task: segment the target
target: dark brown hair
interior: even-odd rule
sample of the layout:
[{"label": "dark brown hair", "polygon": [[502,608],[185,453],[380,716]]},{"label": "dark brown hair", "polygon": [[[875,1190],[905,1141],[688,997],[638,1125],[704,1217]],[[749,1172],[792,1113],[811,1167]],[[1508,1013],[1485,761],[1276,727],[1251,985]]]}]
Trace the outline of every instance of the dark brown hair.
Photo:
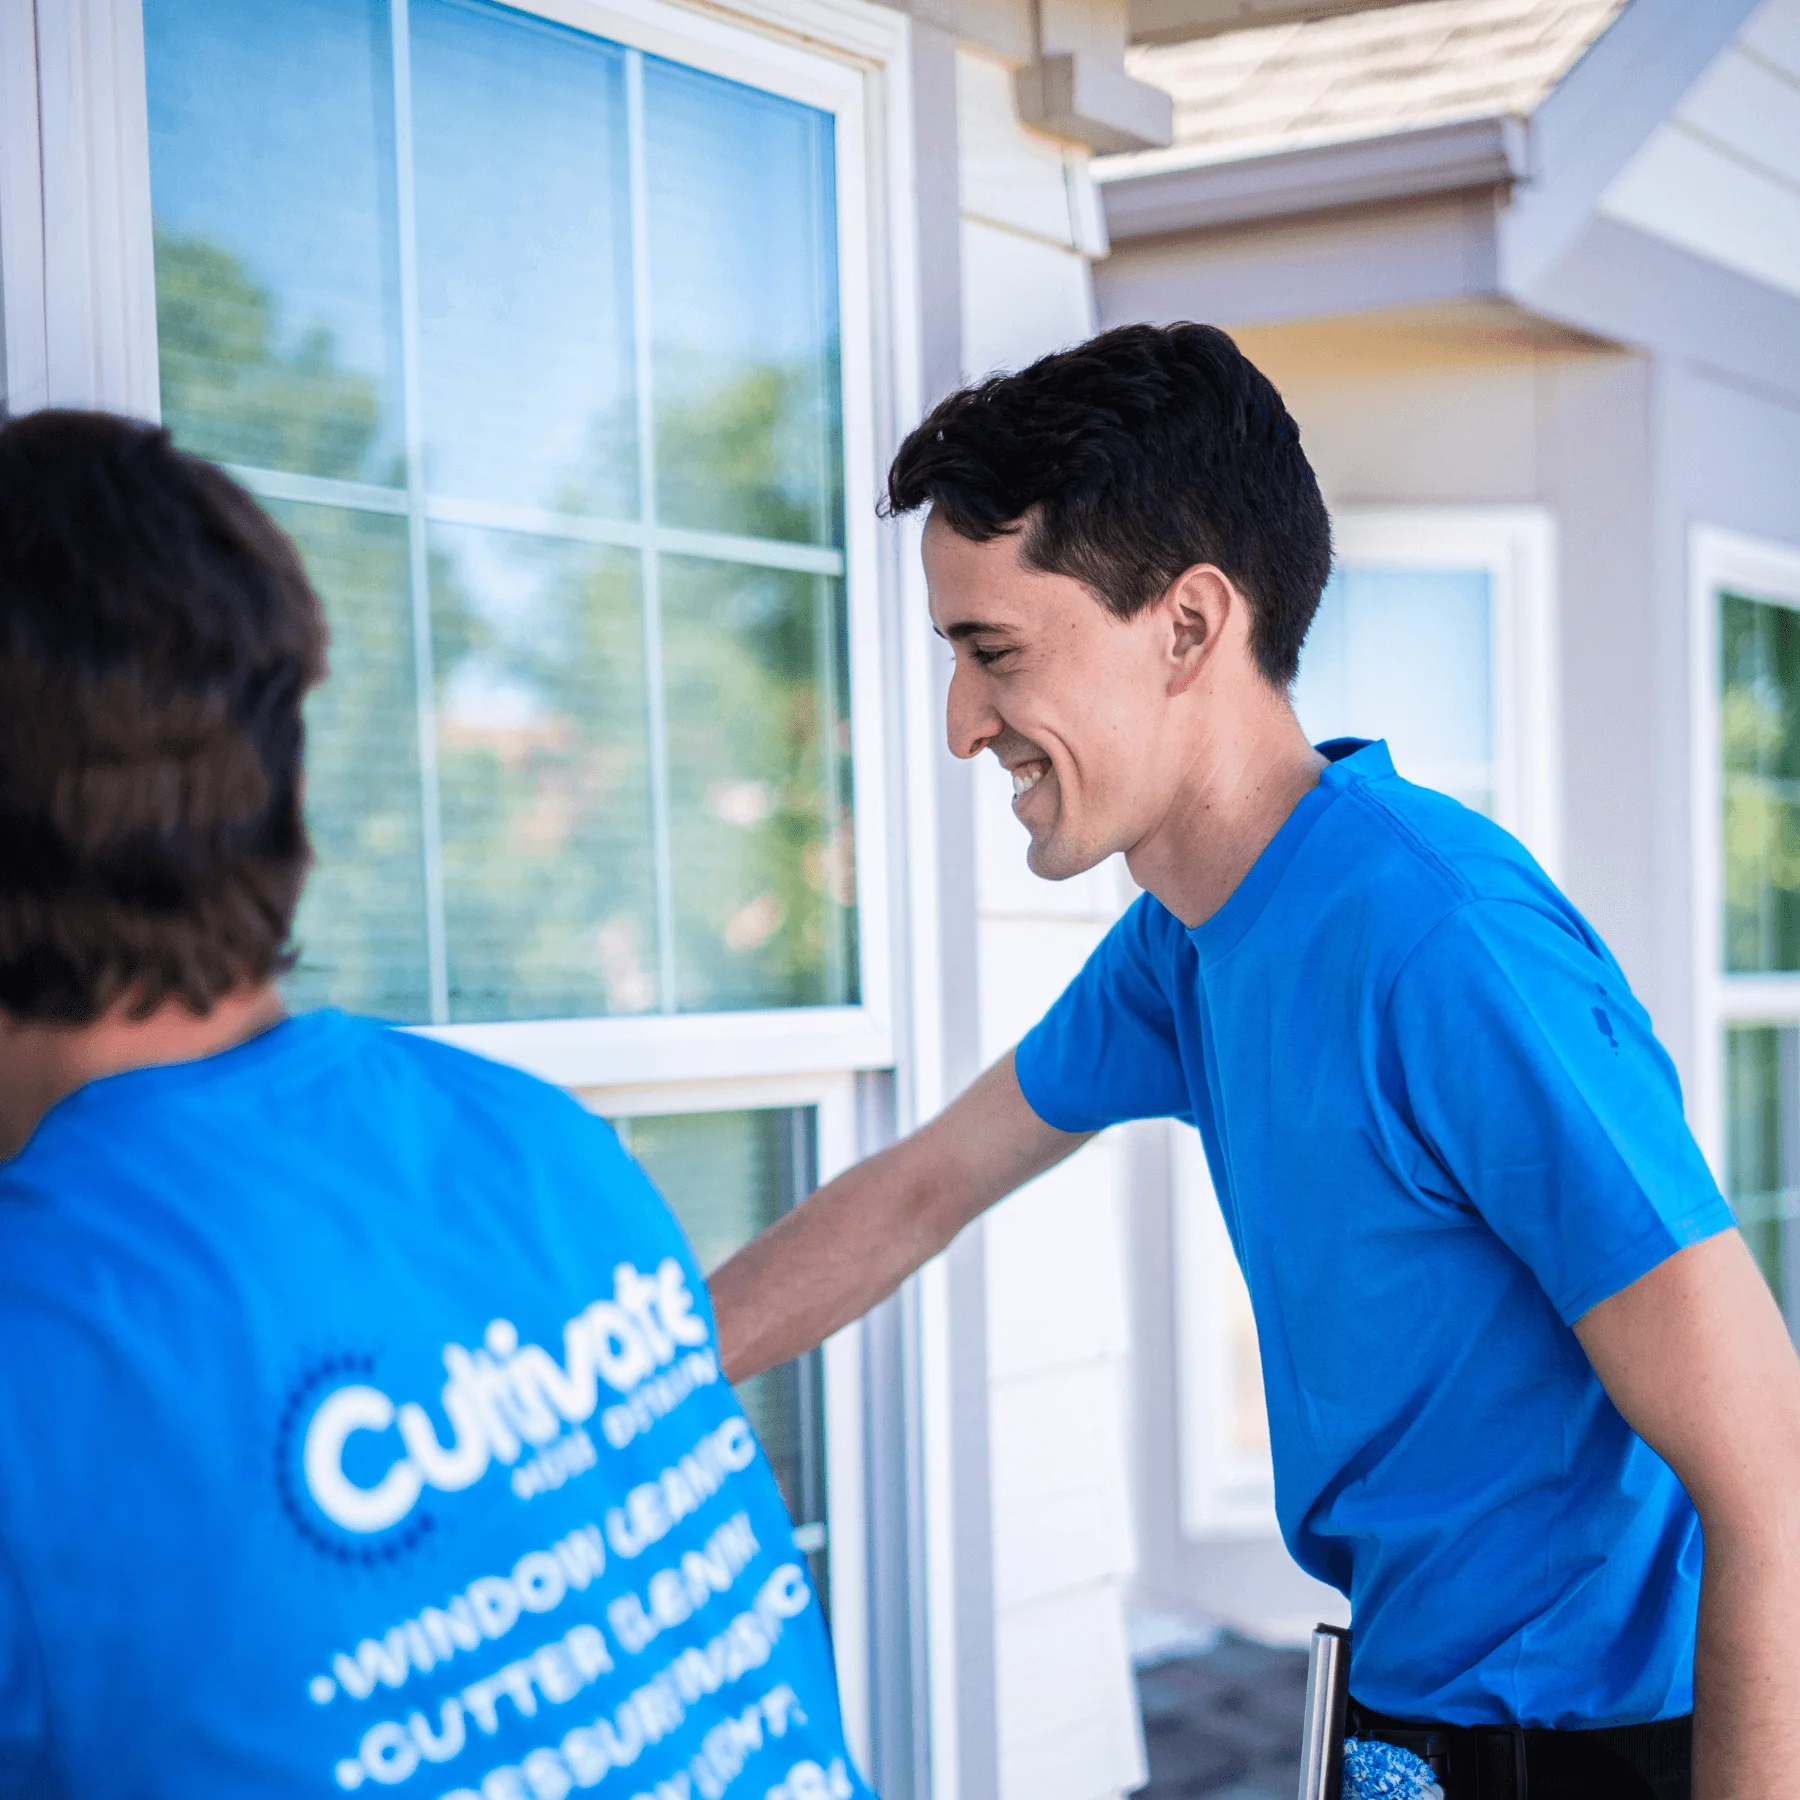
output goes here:
[{"label": "dark brown hair", "polygon": [[943,399],[901,445],[890,471],[885,511],[904,514],[930,504],[960,535],[981,543],[1017,531],[1025,566],[1078,579],[1115,615],[1127,619],[1157,600],[1188,567],[1209,562],[1234,580],[1251,603],[1251,652],[1266,681],[1283,690],[1290,684],[1332,563],[1329,518],[1295,424],[1276,389],[1221,330],[1196,323],[1121,326],[1013,373],[993,376]]},{"label": "dark brown hair", "polygon": [[242,489],[215,467],[177,451],[163,430],[100,413],[47,410],[0,425],[0,1008],[19,1019],[86,1024],[125,996],[138,1017],[175,997],[200,1014],[236,985],[260,982],[292,965],[288,934],[311,857],[301,809],[302,697],[324,674],[326,633],[322,609],[292,545]]}]

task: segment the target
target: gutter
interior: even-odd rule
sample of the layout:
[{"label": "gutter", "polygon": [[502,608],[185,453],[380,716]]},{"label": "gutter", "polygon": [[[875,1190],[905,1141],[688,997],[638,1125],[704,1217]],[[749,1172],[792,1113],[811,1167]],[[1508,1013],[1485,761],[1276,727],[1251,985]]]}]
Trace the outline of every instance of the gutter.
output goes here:
[{"label": "gutter", "polygon": [[1095,161],[1093,172],[1102,194],[1108,232],[1114,242],[1251,222],[1273,218],[1515,183],[1527,176],[1528,126],[1520,119],[1504,115],[1399,131],[1379,137],[1265,153],[1219,162],[1170,166],[1169,152]]}]

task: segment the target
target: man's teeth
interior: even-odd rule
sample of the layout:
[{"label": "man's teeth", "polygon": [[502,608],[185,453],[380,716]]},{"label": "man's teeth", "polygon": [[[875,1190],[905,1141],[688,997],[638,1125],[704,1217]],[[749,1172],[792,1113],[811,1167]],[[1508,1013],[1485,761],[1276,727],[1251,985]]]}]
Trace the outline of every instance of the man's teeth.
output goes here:
[{"label": "man's teeth", "polygon": [[1015,800],[1031,790],[1042,778],[1047,771],[1047,766],[1041,764],[1011,770]]}]

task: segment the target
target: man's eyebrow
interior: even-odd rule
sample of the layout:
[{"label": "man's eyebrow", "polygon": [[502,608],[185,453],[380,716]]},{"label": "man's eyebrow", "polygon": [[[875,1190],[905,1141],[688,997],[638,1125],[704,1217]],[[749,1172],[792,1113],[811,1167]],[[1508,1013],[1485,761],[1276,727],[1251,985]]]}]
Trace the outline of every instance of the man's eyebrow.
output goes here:
[{"label": "man's eyebrow", "polygon": [[934,626],[937,635],[952,643],[980,634],[992,634],[1007,635],[1012,628],[1008,626],[977,620],[954,623],[947,631]]}]

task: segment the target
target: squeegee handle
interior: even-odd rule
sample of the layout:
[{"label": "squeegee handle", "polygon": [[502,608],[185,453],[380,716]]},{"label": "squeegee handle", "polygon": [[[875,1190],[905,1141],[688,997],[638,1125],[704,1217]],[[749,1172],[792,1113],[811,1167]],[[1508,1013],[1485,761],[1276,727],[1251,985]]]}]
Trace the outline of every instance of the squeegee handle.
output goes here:
[{"label": "squeegee handle", "polygon": [[1347,1710],[1351,1632],[1319,1624],[1311,1637],[1305,1704],[1303,1745],[1298,1800],[1341,1800],[1343,1773],[1343,1749]]}]

